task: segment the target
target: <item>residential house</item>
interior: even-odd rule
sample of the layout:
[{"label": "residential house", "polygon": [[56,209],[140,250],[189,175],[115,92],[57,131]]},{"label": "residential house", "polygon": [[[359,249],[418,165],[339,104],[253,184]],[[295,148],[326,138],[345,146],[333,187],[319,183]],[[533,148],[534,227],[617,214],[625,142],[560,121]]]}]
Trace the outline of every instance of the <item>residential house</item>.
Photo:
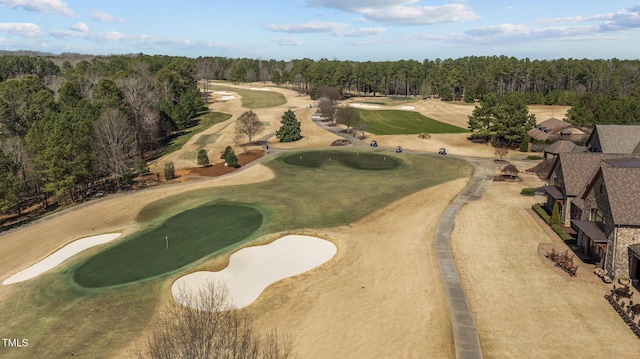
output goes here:
[{"label": "residential house", "polygon": [[585,141],[589,135],[587,130],[581,129],[574,126],[571,123],[561,120],[552,117],[546,120],[536,124],[528,132],[529,137],[533,140],[544,141],[556,141],[562,139],[574,141]]},{"label": "residential house", "polygon": [[603,159],[614,158],[624,158],[635,157],[640,158],[640,154],[612,154],[584,152],[582,153],[559,153],[555,160],[547,177],[548,185],[543,187],[547,194],[547,198],[545,206],[548,211],[551,212],[555,204],[559,206],[562,222],[565,227],[571,226],[571,219],[576,218],[575,213],[577,209],[572,209],[572,201],[583,192],[586,186]]},{"label": "residential house", "polygon": [[640,153],[640,125],[596,125],[586,143],[587,151],[591,152],[627,154],[632,153]]},{"label": "residential house", "polygon": [[640,181],[640,157],[627,157],[625,158],[608,158],[601,161],[589,180],[586,186],[580,195],[580,201],[574,201],[574,206],[580,209],[574,214],[578,217],[572,221],[577,231],[577,245],[613,278],[623,276],[634,279],[640,279],[640,191],[638,185]]}]

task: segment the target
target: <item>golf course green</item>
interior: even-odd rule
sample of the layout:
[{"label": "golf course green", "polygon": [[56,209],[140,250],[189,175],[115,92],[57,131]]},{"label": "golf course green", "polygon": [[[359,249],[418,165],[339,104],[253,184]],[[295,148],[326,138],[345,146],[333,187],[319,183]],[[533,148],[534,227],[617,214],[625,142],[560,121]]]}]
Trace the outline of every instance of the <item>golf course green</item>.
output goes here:
[{"label": "golf course green", "polygon": [[363,170],[389,170],[397,167],[402,163],[396,158],[378,153],[355,151],[317,150],[315,151],[301,152],[285,155],[281,157],[281,162],[291,166],[297,166],[311,168],[317,168],[329,166],[342,166],[354,169]]},{"label": "golf course green", "polygon": [[158,225],[131,235],[119,244],[92,257],[77,268],[73,276],[76,283],[83,287],[94,288],[111,286],[129,283],[157,276],[173,271],[243,240],[255,232],[262,224],[263,220],[261,212],[250,206],[234,204],[209,204],[196,207],[175,215]]}]

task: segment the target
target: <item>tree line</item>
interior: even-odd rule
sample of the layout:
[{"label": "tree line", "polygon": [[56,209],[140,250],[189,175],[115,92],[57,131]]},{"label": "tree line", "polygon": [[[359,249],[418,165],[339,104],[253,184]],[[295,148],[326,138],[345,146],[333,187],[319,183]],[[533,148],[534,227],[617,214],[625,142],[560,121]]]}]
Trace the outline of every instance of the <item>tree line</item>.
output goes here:
[{"label": "tree line", "polygon": [[527,104],[571,105],[568,121],[584,126],[600,123],[638,123],[640,116],[640,60],[590,60],[582,59],[530,60],[504,56],[474,56],[452,59],[387,61],[383,62],[297,59],[286,61],[241,58],[205,57],[191,58],[145,54],[102,56],[78,55],[9,55],[0,55],[0,191],[0,213],[17,204],[20,196],[41,195],[44,201],[53,195],[57,201],[82,199],[96,180],[110,177],[116,186],[137,171],[143,171],[145,162],[173,132],[190,127],[204,103],[196,83],[201,80],[224,80],[240,83],[262,81],[289,88],[317,98],[319,88],[333,87],[343,96],[402,96],[437,97],[446,101],[485,102],[488,95],[495,96],[488,101],[502,101],[514,93]]},{"label": "tree line", "polygon": [[66,60],[59,66],[49,59],[24,56],[0,56],[0,109],[0,214],[16,207],[21,212],[21,198],[39,198],[47,206],[51,198],[57,203],[79,200],[91,194],[93,185],[108,178],[117,188],[131,179],[133,174],[146,171],[146,162],[169,136],[194,124],[193,120],[204,108],[204,102],[193,76],[195,63],[180,58],[126,57],[86,60],[72,64]]}]

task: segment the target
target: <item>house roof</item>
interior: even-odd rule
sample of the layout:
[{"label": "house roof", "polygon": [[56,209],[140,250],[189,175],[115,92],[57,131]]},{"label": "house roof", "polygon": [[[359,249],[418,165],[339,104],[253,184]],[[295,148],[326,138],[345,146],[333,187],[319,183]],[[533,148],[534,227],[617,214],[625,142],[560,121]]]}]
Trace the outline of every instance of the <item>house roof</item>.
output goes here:
[{"label": "house roof", "polygon": [[545,147],[544,147],[543,151],[547,153],[556,154],[568,152],[586,152],[586,147],[577,145],[573,142],[568,140],[559,140]]},{"label": "house roof", "polygon": [[588,144],[592,141],[596,134],[600,142],[601,152],[606,153],[633,153],[640,145],[640,125],[596,125],[594,130],[587,141]]},{"label": "house roof", "polygon": [[570,123],[554,118],[550,118],[542,122],[536,124],[533,128],[528,131],[529,136],[537,140],[547,140],[553,135],[559,132],[572,126]]},{"label": "house roof", "polygon": [[592,240],[598,243],[604,243],[608,242],[608,239],[602,230],[598,227],[596,223],[592,221],[572,220],[572,223]]},{"label": "house roof", "polygon": [[589,185],[581,197],[584,199],[593,188],[593,184],[601,177],[604,183],[604,185],[614,223],[622,225],[640,225],[640,192],[636,187],[640,180],[640,159],[625,159],[621,160],[608,160],[602,161],[599,169],[594,175]]},{"label": "house roof", "polygon": [[549,178],[560,165],[564,180],[564,193],[568,196],[577,196],[584,191],[585,187],[592,178],[594,173],[598,168],[602,160],[607,159],[636,157],[640,157],[640,154],[617,154],[599,153],[586,152],[582,153],[559,153],[553,165],[547,178]]}]

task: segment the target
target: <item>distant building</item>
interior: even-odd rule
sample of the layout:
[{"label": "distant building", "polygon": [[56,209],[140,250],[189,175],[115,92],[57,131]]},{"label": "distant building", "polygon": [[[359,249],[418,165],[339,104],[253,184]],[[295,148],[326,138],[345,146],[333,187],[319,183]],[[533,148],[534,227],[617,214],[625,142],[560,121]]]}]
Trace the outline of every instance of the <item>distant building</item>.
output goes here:
[{"label": "distant building", "polygon": [[550,118],[535,125],[528,133],[531,139],[541,141],[556,141],[562,139],[574,141],[584,141],[589,135],[582,129],[578,128],[567,122],[554,118]]}]

